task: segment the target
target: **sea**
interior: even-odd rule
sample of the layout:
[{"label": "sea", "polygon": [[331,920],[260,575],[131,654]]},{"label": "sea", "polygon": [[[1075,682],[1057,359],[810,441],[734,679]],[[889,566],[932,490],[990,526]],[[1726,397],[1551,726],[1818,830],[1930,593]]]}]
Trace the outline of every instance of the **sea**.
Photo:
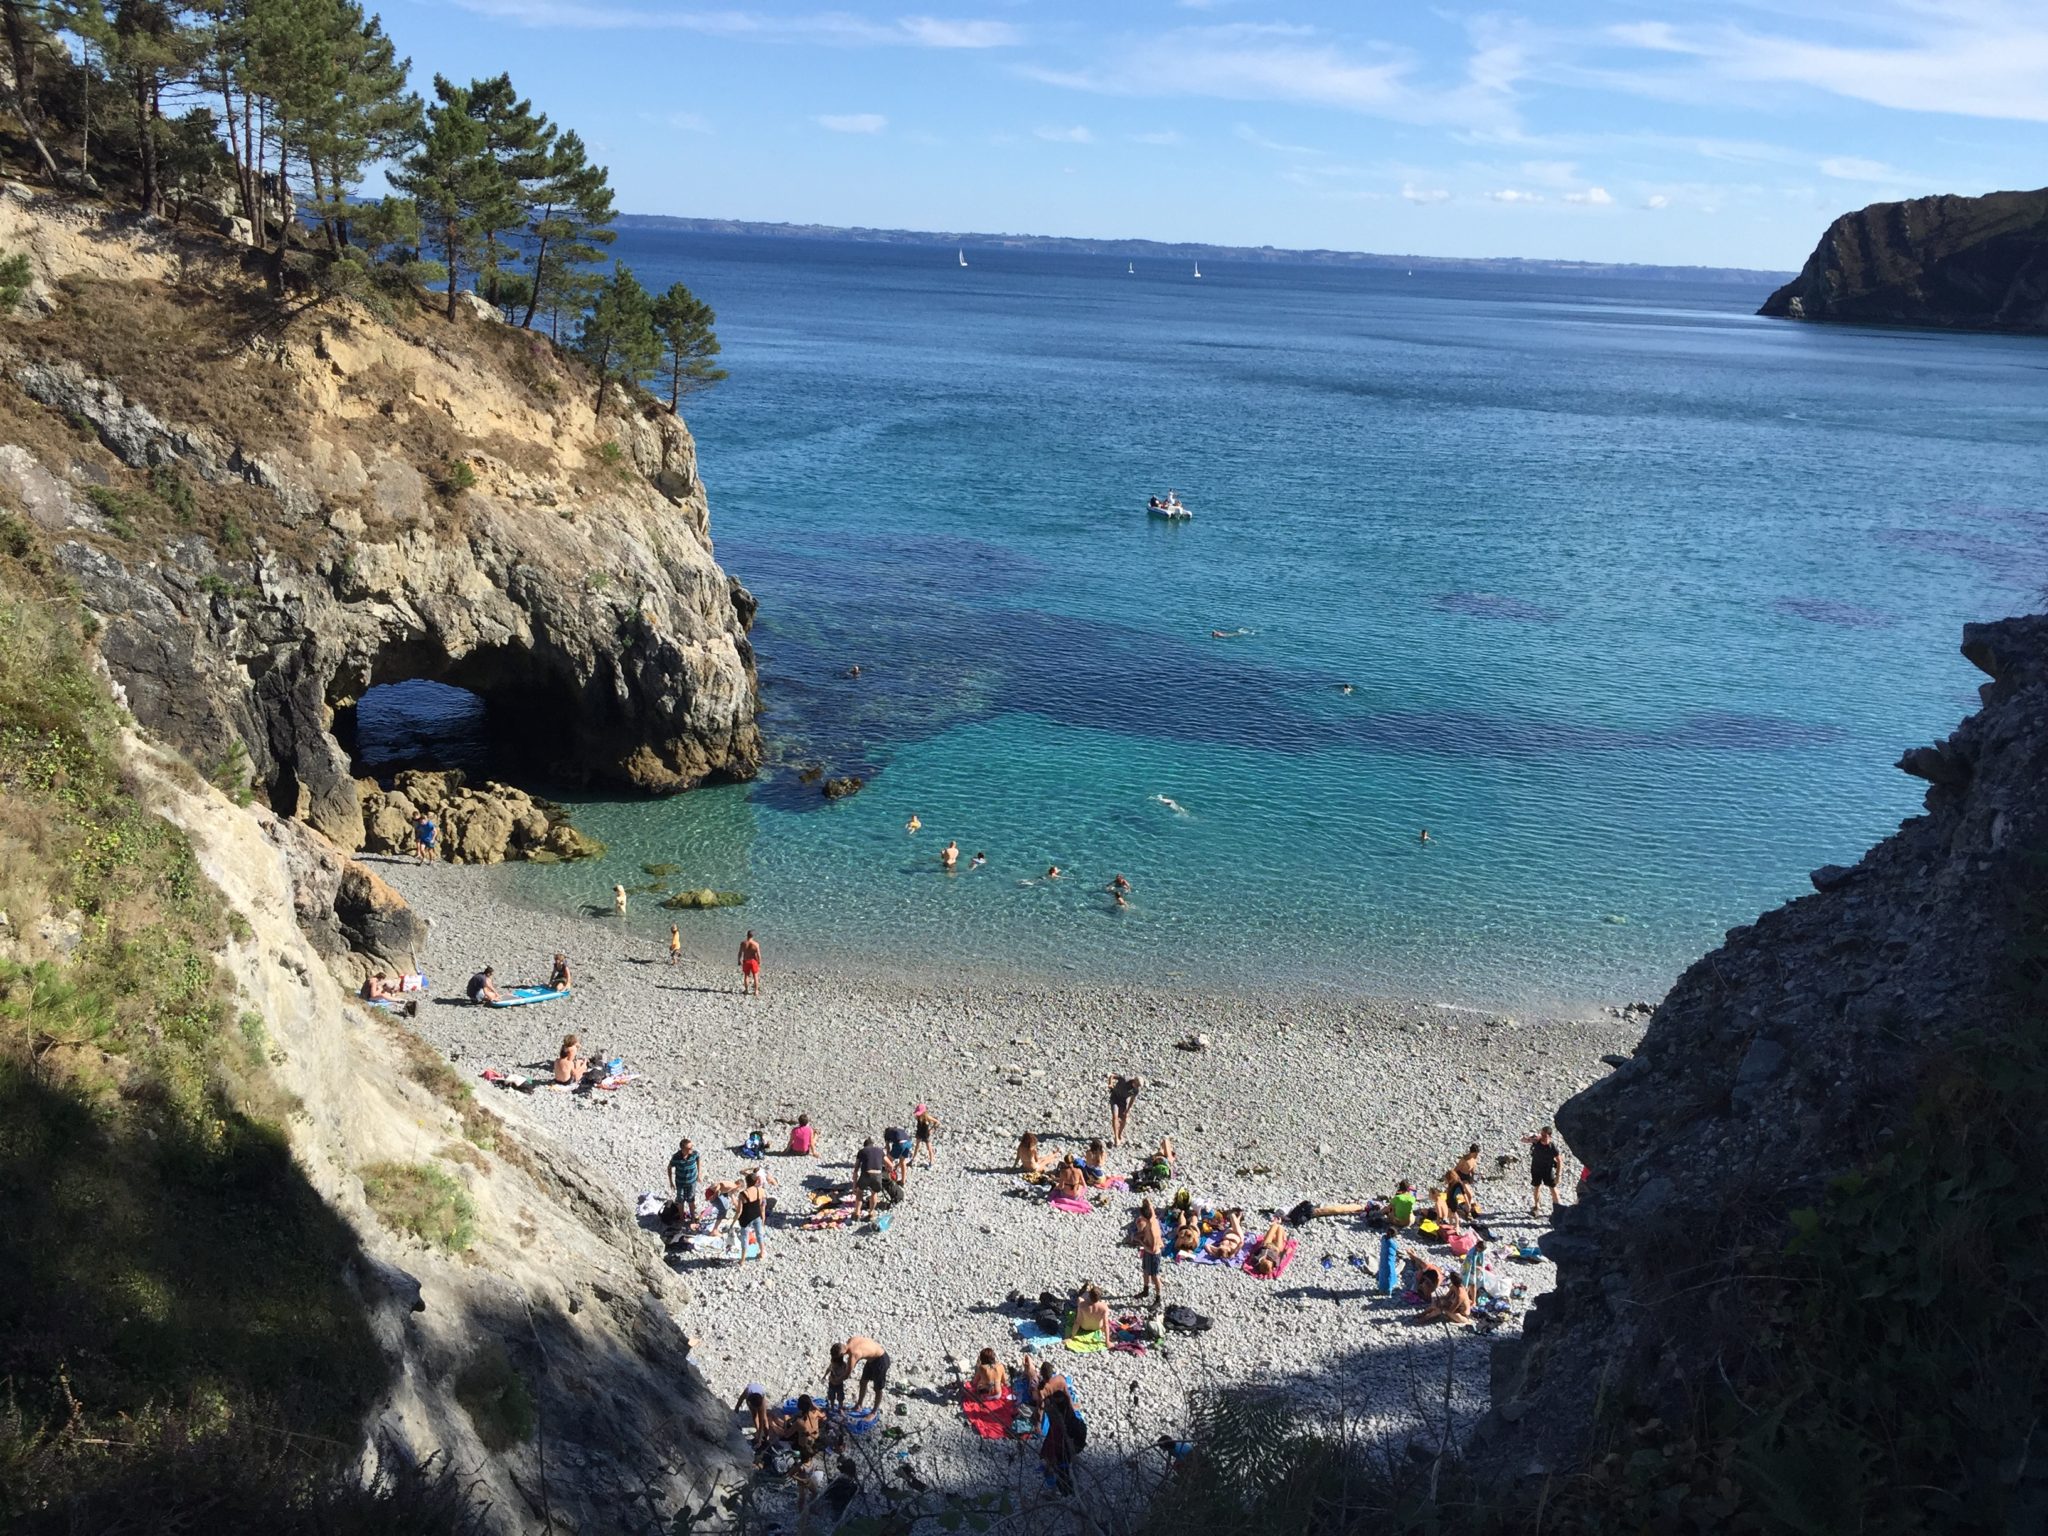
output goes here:
[{"label": "sea", "polygon": [[[745,907],[680,915],[692,944],[719,952],[751,926],[778,955],[861,968],[1216,987],[1277,996],[1329,989],[1475,1007],[1559,1011],[1658,996],[1728,929],[1806,891],[1816,866],[1851,861],[1919,809],[1921,787],[1893,767],[1903,748],[1943,737],[1975,704],[1980,677],[1957,653],[1963,623],[2039,609],[2048,597],[2048,341],[1772,322],[1753,315],[1765,291],[1737,284],[1236,263],[1111,259],[1006,248],[905,246],[630,231],[614,251],[650,289],[681,281],[715,308],[730,379],[689,401],[720,561],[753,591],[769,767],[754,781],[661,800],[569,797],[577,822],[610,845],[603,863],[506,870],[520,896],[568,911],[656,881],[745,892]],[[365,736],[459,755],[463,712],[417,684],[364,709]],[[827,802],[808,770],[865,779],[857,796]],[[1147,498],[1175,490],[1192,518],[1151,518]],[[650,891],[631,921],[665,937]],[[1104,887],[1121,873],[1132,894],[1120,910]]]}]

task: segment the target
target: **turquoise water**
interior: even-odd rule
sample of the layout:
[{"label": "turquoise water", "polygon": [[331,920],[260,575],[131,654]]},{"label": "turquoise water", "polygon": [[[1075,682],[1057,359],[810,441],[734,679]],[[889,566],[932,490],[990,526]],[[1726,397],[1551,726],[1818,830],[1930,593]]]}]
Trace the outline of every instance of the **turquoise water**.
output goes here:
[{"label": "turquoise water", "polygon": [[[1973,707],[1976,675],[1955,652],[1961,623],[2039,607],[2048,577],[2048,348],[2038,341],[1808,328],[1751,318],[1761,293],[1721,286],[1218,266],[1204,273],[997,251],[942,251],[630,234],[617,251],[651,287],[682,278],[717,308],[732,380],[686,409],[699,440],[720,559],[756,592],[766,723],[778,764],[757,783],[652,803],[583,802],[578,818],[614,849],[604,867],[523,871],[540,900],[590,901],[644,860],[681,863],[688,882],[747,891],[746,910],[683,917],[710,942],[749,924],[785,951],[1262,987],[1313,983],[1447,999],[1523,1003],[1653,996],[1729,926],[1806,889],[1808,869],[1853,858],[1917,808],[1916,786],[1889,765]],[[794,771],[807,762],[869,778],[858,798],[827,805]],[[1147,519],[1144,498],[1174,486],[1196,516],[1183,526]],[[949,837],[989,867],[946,878],[936,860]],[[1100,887],[1119,871],[1137,887],[1131,910],[1113,912]],[[1068,879],[1026,884],[1056,860]]]}]

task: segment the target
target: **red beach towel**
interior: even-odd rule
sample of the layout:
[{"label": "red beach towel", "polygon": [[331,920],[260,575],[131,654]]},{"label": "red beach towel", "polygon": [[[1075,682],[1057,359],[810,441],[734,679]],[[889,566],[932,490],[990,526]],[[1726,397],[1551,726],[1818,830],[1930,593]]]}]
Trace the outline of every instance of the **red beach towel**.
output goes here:
[{"label": "red beach towel", "polygon": [[1016,1404],[1013,1397],[1006,1391],[997,1397],[964,1396],[962,1403],[963,1415],[981,1438],[989,1440],[1001,1440],[1007,1438],[1016,1412]]}]

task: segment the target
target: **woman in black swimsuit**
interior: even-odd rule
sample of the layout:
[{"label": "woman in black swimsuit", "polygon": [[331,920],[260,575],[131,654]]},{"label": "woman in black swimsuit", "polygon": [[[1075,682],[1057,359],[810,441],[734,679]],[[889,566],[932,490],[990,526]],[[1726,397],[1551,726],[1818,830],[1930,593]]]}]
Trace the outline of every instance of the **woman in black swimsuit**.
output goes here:
[{"label": "woman in black swimsuit", "polygon": [[763,1238],[766,1198],[760,1172],[749,1172],[738,1196],[738,1225],[740,1262],[743,1266],[746,1255],[748,1235],[752,1235],[760,1258],[765,1262],[765,1245]]},{"label": "woman in black swimsuit", "polygon": [[939,1124],[938,1118],[930,1112],[925,1104],[918,1104],[915,1109],[914,1120],[914,1134],[917,1148],[921,1150],[928,1167],[935,1165],[935,1134]]}]

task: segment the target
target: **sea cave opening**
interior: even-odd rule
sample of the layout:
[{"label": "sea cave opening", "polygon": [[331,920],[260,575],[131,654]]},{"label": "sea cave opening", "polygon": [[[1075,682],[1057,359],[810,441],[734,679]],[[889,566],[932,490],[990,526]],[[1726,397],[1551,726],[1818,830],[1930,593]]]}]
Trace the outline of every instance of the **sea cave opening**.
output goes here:
[{"label": "sea cave opening", "polygon": [[492,776],[503,759],[502,732],[494,730],[490,705],[484,697],[466,688],[420,677],[370,686],[352,705],[337,708],[333,728],[337,741],[349,755],[355,775],[388,782],[392,775],[404,769],[460,770],[473,779]]}]

